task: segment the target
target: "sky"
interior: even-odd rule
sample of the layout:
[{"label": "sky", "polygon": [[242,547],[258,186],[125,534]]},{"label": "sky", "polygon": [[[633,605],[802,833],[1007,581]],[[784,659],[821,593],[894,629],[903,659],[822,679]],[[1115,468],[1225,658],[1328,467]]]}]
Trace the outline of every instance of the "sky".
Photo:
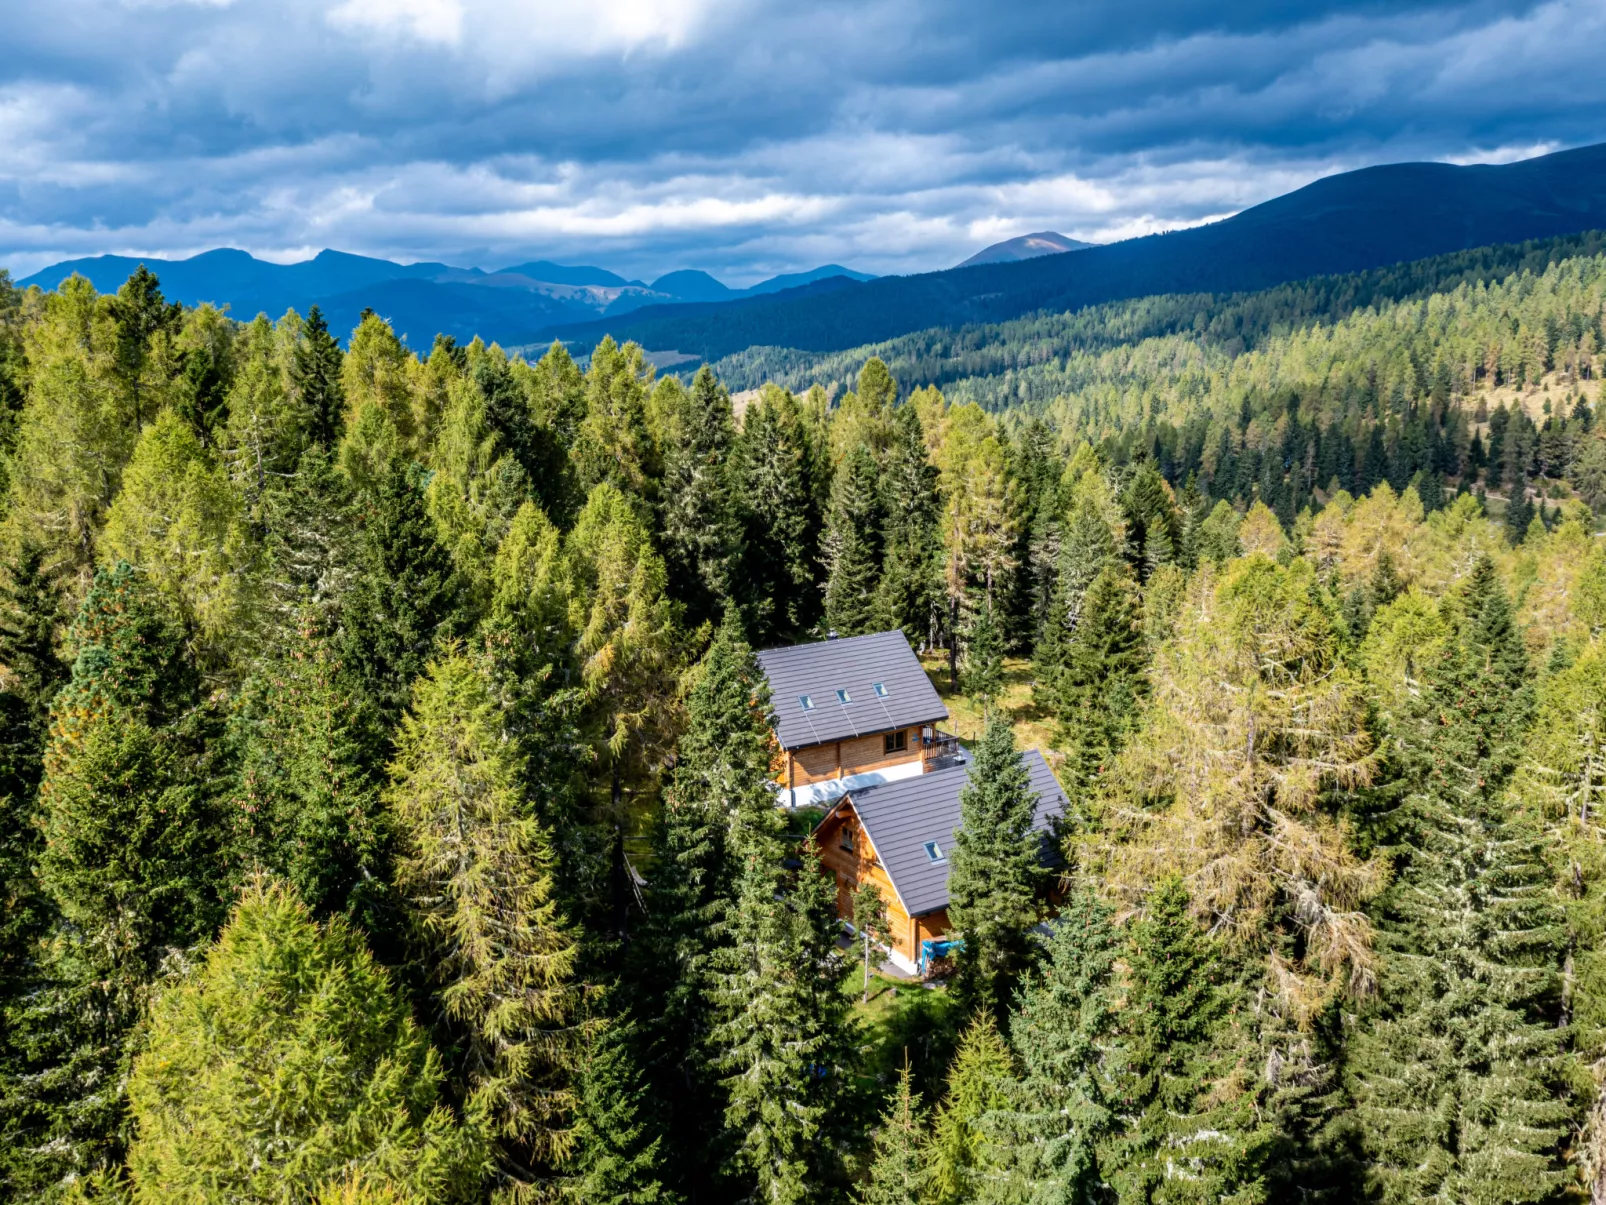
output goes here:
[{"label": "sky", "polygon": [[19,277],[63,258],[109,253],[178,257],[225,245],[287,263],[325,248],[493,268],[536,258],[598,265],[644,280],[678,268],[704,268],[735,286],[832,261],[879,274],[946,268],[991,242],[1042,229],[1100,242],[1216,219],[1339,170],[1416,159],[1495,163],[1606,139],[1606,0],[1507,3],[1167,0],[953,3],[943,0],[160,0],[10,0],[0,61],[0,264]]}]

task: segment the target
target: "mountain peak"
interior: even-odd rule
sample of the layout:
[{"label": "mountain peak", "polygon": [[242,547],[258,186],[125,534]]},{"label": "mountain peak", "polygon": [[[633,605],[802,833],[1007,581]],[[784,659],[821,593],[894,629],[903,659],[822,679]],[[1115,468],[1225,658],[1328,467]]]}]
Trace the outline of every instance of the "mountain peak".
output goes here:
[{"label": "mountain peak", "polygon": [[956,266],[960,268],[992,263],[1011,262],[1089,248],[1095,245],[1049,231],[1028,234],[990,245]]}]

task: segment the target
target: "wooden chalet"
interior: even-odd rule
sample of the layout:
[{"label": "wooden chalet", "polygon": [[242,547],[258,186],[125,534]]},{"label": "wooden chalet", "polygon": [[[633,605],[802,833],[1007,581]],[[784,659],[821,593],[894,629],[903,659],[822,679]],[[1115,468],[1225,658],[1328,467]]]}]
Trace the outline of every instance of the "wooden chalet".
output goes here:
[{"label": "wooden chalet", "polygon": [[756,656],[769,681],[779,755],[774,770],[785,805],[829,804],[848,790],[915,776],[958,755],[958,742],[935,727],[950,715],[901,630],[760,651]]},{"label": "wooden chalet", "polygon": [[[813,832],[822,863],[836,875],[839,916],[851,917],[851,894],[865,878],[875,882],[883,894],[891,924],[889,951],[895,964],[910,972],[923,970],[933,947],[948,934],[948,862],[960,824],[960,796],[974,764],[968,760],[905,780],[853,790],[837,801]],[[1050,835],[1055,820],[1065,814],[1067,798],[1040,752],[1034,748],[1022,754],[1036,799],[1033,827],[1044,836],[1044,858],[1054,856]]]},{"label": "wooden chalet", "polygon": [[[893,927],[888,949],[894,962],[911,973],[923,968],[933,948],[947,933],[949,855],[960,819],[959,798],[971,765],[956,739],[936,727],[949,715],[901,630],[763,651],[757,656],[770,684],[779,751],[774,769],[780,803],[790,807],[817,805],[829,808],[813,832],[822,863],[836,875],[839,915],[850,919],[852,894],[867,878],[879,885]],[[1038,750],[1024,755],[1036,801],[1035,826],[1045,834],[1066,808],[1065,795]]]}]

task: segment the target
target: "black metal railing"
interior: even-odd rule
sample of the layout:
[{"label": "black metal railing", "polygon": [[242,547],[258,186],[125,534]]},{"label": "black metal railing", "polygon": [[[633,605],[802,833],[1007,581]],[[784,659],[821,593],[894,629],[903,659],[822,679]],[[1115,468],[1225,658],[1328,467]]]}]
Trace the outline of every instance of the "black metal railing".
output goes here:
[{"label": "black metal railing", "polygon": [[963,763],[963,750],[958,737],[934,728],[926,728],[921,737],[923,770],[927,772]]}]

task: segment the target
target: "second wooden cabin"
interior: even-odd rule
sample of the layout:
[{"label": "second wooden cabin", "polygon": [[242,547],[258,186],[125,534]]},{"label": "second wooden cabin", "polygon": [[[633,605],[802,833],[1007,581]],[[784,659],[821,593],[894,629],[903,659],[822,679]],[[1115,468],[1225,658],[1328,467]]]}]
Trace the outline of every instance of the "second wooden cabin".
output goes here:
[{"label": "second wooden cabin", "polygon": [[[885,899],[892,929],[888,952],[895,964],[912,973],[922,970],[932,950],[949,932],[947,882],[949,859],[960,818],[959,798],[972,767],[957,739],[937,727],[949,714],[901,630],[763,651],[757,656],[770,684],[778,754],[773,770],[782,804],[791,807],[815,805],[829,809],[813,833],[821,861],[836,877],[839,915],[851,918],[851,896],[862,881],[875,881]],[[1023,754],[1035,800],[1035,827],[1045,835],[1045,856],[1051,853],[1046,835],[1067,806],[1064,794],[1038,750]]]}]

